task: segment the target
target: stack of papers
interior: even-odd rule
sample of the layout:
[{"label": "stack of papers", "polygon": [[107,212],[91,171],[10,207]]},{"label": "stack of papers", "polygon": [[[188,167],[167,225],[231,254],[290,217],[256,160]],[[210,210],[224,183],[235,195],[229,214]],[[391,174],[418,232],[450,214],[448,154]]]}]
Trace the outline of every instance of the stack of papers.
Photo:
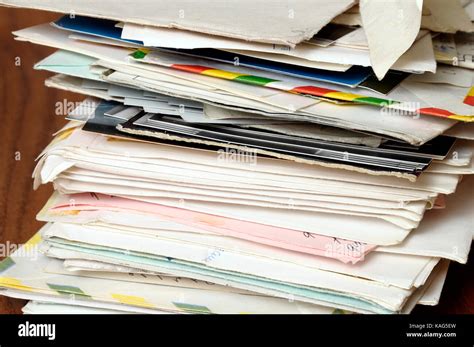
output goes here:
[{"label": "stack of papers", "polygon": [[137,2],[133,8],[107,0],[91,5],[89,1],[43,1],[0,0],[5,5],[42,9],[63,13],[56,21],[13,32],[16,39],[58,49],[33,67],[53,73],[45,85],[86,95],[84,101],[64,111],[68,122],[39,155],[33,177],[35,188],[51,182],[56,190],[36,217],[46,224],[23,247],[0,263],[0,294],[30,300],[24,313],[409,313],[417,305],[437,305],[451,260],[466,264],[474,232],[474,123],[473,4],[469,1],[337,0],[300,1],[289,9],[286,1],[248,1],[218,5],[212,1]]}]

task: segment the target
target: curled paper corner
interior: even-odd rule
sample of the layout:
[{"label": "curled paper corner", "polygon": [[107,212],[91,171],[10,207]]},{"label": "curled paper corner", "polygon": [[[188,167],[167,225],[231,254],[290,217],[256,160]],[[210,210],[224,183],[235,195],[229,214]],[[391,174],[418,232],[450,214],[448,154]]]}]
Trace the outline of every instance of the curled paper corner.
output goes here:
[{"label": "curled paper corner", "polygon": [[374,72],[378,79],[381,80],[393,65],[412,45],[415,41],[421,27],[421,23],[423,0],[402,0],[380,1],[360,0],[360,9],[363,26],[367,39],[369,48],[371,65]]}]

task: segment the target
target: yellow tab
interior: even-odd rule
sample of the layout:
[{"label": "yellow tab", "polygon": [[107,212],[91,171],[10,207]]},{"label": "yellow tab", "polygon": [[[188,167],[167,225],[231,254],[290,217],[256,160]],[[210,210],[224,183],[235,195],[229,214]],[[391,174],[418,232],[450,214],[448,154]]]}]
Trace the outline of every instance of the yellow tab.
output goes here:
[{"label": "yellow tab", "polygon": [[113,294],[112,292],[111,296],[115,299],[121,303],[129,305],[153,308],[154,306],[146,301],[144,298],[136,296],[125,295],[121,294]]},{"label": "yellow tab", "polygon": [[9,288],[18,289],[29,291],[33,291],[34,289],[31,287],[23,285],[21,281],[17,279],[9,277],[0,277],[0,286],[9,287]]},{"label": "yellow tab", "polygon": [[243,74],[240,74],[226,71],[222,70],[213,69],[209,69],[202,72],[201,74],[213,77],[215,77],[230,80],[232,80],[240,76],[243,76]]},{"label": "yellow tab", "polygon": [[31,238],[27,242],[25,245],[26,249],[28,249],[36,245],[42,241],[41,236],[39,232],[38,232]]},{"label": "yellow tab", "polygon": [[474,86],[472,87],[471,87],[467,95],[468,96],[474,96]]},{"label": "yellow tab", "polygon": [[52,141],[50,143],[47,148],[49,148],[55,144],[56,144],[64,140],[70,136],[76,128],[69,128],[56,134]]},{"label": "yellow tab", "polygon": [[328,98],[333,98],[335,99],[348,101],[352,101],[355,99],[362,97],[362,96],[354,94],[341,92],[330,92],[326,94],[325,93],[323,97]]},{"label": "yellow tab", "polygon": [[472,115],[451,115],[447,118],[452,119],[453,119],[465,122],[474,122],[474,116]]},{"label": "yellow tab", "polygon": [[79,210],[62,210],[58,211],[53,211],[54,214],[60,216],[72,216],[79,215],[81,211]]},{"label": "yellow tab", "polygon": [[73,133],[76,128],[70,128],[63,131],[56,135],[56,137],[58,140],[62,140],[67,138]]}]

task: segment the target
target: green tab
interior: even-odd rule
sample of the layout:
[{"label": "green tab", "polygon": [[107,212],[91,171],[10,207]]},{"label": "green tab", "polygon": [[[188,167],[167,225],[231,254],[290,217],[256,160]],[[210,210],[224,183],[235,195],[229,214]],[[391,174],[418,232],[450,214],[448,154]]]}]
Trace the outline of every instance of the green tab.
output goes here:
[{"label": "green tab", "polygon": [[173,302],[174,305],[178,308],[187,312],[192,313],[212,313],[207,307],[203,306],[190,304],[184,303]]},{"label": "green tab", "polygon": [[147,54],[148,53],[141,50],[137,50],[131,54],[133,58],[138,59],[143,59]]},{"label": "green tab", "polygon": [[56,291],[61,294],[71,295],[76,295],[86,297],[90,297],[90,296],[84,293],[80,288],[72,286],[64,285],[60,285],[47,283],[48,286],[52,289]]},{"label": "green tab", "polygon": [[397,103],[396,101],[391,100],[387,99],[383,99],[372,97],[361,97],[353,100],[353,102],[354,102],[373,105],[378,106],[386,106],[391,105]]},{"label": "green tab", "polygon": [[334,314],[345,314],[344,310],[338,309],[333,309],[335,310],[331,313]]},{"label": "green tab", "polygon": [[1,273],[5,271],[11,267],[11,266],[15,265],[15,263],[11,257],[7,257],[2,261],[0,263],[0,273]]},{"label": "green tab", "polygon": [[232,80],[244,83],[262,86],[264,86],[269,83],[273,82],[277,82],[277,80],[261,77],[249,75],[242,75]]}]

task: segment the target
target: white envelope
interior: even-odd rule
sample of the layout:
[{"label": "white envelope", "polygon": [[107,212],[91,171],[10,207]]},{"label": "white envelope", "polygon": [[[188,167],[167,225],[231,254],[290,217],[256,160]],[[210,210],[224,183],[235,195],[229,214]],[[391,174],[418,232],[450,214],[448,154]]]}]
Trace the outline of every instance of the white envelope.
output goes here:
[{"label": "white envelope", "polygon": [[443,0],[424,0],[423,4],[427,11],[426,15],[423,14],[421,26],[432,31],[450,33],[454,33],[458,31],[469,32],[474,32],[474,25],[471,21],[468,14],[462,5],[460,0],[455,0],[447,2]]},{"label": "white envelope", "polygon": [[112,0],[105,0],[99,3],[91,0],[72,0],[67,3],[57,0],[51,0],[46,3],[40,0],[2,0],[0,3],[5,5],[40,9],[71,14],[112,19],[122,22],[127,22],[201,32],[207,34],[224,36],[246,40],[293,45],[310,38],[335,17],[346,10],[354,4],[356,0],[308,0],[295,2],[288,6],[287,2],[282,0],[275,0],[271,2],[263,0],[244,0],[237,2],[227,2],[223,3],[212,1],[193,2],[178,0],[155,2],[144,0],[136,0],[131,7],[129,3],[118,3]]},{"label": "white envelope", "polygon": [[460,185],[459,190],[456,194],[447,198],[447,205],[446,209],[428,211],[417,229],[413,232],[399,245],[377,248],[377,251],[425,255],[430,256],[441,257],[462,263],[466,263],[470,249],[474,227],[474,217],[472,213],[474,209],[474,203],[472,199],[474,188],[473,184],[474,176],[466,176],[465,181]]},{"label": "white envelope", "polygon": [[[179,231],[173,231],[157,230],[155,235],[140,234],[140,230],[132,227],[126,232],[112,228],[108,225],[100,226],[82,226],[77,224],[53,223],[45,232],[44,237],[58,237],[73,240],[86,240],[78,233],[91,234],[90,237],[85,236],[91,244],[104,244],[105,239],[110,238],[110,247],[116,247],[122,243],[127,245],[137,251],[147,253],[153,253],[159,248],[159,244],[176,243],[176,247],[185,259],[193,259],[192,261],[208,263],[209,266],[214,266],[214,262],[208,261],[198,255],[197,249],[203,249],[207,255],[218,249],[223,257],[220,261],[225,268],[232,266],[230,260],[223,260],[228,255],[234,255],[243,259],[250,257],[256,264],[260,261],[273,261],[275,268],[283,269],[283,265],[277,264],[293,264],[303,271],[316,272],[325,271],[363,278],[402,288],[408,289],[421,286],[439,259],[434,258],[402,255],[376,252],[366,255],[364,260],[356,265],[342,263],[337,260],[295,252],[219,235],[211,235],[191,233],[183,233]],[[287,276],[298,278],[294,272],[288,272]],[[392,269],[391,273],[387,273],[388,268]],[[158,248],[152,245],[156,243]],[[241,267],[247,269],[246,265]]]},{"label": "white envelope", "polygon": [[441,260],[434,271],[435,272],[435,276],[425,290],[422,296],[418,302],[418,304],[423,305],[428,305],[433,306],[438,304],[441,296],[442,291],[446,278],[450,262],[447,260]]}]

